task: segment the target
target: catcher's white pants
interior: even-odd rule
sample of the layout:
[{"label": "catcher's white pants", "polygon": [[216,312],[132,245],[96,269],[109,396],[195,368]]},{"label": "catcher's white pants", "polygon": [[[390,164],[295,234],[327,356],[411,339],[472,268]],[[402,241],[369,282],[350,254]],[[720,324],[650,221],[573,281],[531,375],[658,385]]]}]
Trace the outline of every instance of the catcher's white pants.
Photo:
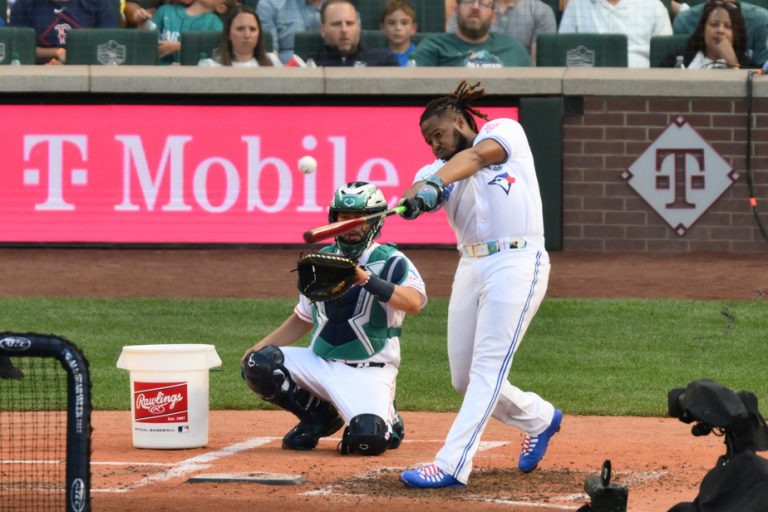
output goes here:
[{"label": "catcher's white pants", "polygon": [[375,414],[384,419],[391,427],[395,412],[393,405],[396,387],[397,367],[390,364],[380,367],[353,368],[341,362],[326,360],[318,356],[308,348],[288,346],[280,347],[285,357],[284,365],[290,372],[295,383],[315,396],[333,404],[345,420],[345,426],[354,417],[360,414]]},{"label": "catcher's white pants", "polygon": [[513,357],[546,292],[550,268],[549,256],[546,252],[533,249],[507,250],[484,258],[461,257],[454,279],[448,314],[448,353],[453,387],[464,396],[462,405],[436,458],[436,465],[462,483],[466,483],[472,470],[472,461],[490,416],[533,435],[543,432],[550,425],[554,412],[554,406],[533,392],[525,392],[509,383],[507,379]]}]

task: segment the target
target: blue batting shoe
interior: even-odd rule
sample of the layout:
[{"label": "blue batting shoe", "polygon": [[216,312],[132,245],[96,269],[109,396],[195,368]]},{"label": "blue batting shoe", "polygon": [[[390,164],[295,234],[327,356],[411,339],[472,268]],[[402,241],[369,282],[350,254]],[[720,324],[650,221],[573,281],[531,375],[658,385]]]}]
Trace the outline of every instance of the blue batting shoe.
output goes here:
[{"label": "blue batting shoe", "polygon": [[434,464],[432,464],[413,470],[404,471],[401,475],[400,480],[407,486],[413,488],[462,488],[466,486],[443,471]]},{"label": "blue batting shoe", "polygon": [[561,423],[563,418],[563,414],[561,410],[555,409],[554,417],[549,427],[543,433],[534,436],[526,434],[522,447],[518,466],[521,471],[525,473],[533,471],[544,457],[550,440],[560,429]]}]

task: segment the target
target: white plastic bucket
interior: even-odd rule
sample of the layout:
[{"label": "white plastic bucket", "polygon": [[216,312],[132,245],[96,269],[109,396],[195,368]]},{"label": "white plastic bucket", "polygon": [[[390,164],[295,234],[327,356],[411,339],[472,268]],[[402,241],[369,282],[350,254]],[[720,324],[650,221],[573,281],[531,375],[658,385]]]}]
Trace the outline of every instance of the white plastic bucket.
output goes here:
[{"label": "white plastic bucket", "polygon": [[117,363],[118,368],[129,370],[130,379],[133,444],[137,448],[168,449],[196,448],[205,446],[208,442],[209,386],[209,368],[221,366],[221,361],[213,345],[201,344],[158,344],[124,346]]}]

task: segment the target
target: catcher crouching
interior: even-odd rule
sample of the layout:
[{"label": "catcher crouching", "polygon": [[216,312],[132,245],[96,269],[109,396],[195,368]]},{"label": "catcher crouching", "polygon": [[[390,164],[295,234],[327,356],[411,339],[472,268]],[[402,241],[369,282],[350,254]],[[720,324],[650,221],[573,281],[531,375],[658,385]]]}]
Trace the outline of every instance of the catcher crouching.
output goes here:
[{"label": "catcher crouching", "polygon": [[[406,313],[418,313],[427,302],[424,282],[413,263],[392,244],[377,244],[384,221],[384,216],[336,237],[334,243],[301,258],[298,263],[300,297],[292,313],[282,324],[246,352],[242,361],[242,375],[249,388],[263,399],[296,415],[300,422],[284,436],[282,447],[291,450],[310,450],[316,447],[320,438],[330,436],[345,426],[338,448],[341,454],[377,455],[399,446],[404,436],[404,424],[394,405],[400,350],[401,327]],[[365,182],[351,182],[335,191],[329,210],[330,223],[386,211],[387,204],[383,194],[375,185]],[[311,331],[308,348],[290,346]]]}]

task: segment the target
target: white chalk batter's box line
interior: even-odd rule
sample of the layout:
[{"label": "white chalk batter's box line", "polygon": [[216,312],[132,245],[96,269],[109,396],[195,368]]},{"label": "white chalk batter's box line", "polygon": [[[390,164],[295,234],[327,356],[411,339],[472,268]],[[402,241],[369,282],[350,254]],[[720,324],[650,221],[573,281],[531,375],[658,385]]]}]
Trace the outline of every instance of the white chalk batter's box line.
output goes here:
[{"label": "white chalk batter's box line", "polygon": [[[147,476],[133,483],[114,488],[92,488],[91,493],[125,493],[155,483],[188,476],[193,473],[204,471],[210,467],[210,463],[220,458],[232,455],[282,439],[281,437],[258,437],[214,451],[174,463],[165,464],[159,463],[149,463],[171,468],[161,473]],[[480,443],[480,451],[507,445],[509,441],[486,441]],[[407,440],[403,443],[415,442],[428,443],[443,443],[445,439],[419,440]],[[341,440],[329,437],[325,441],[336,443]],[[132,463],[123,463],[127,466]]]}]

